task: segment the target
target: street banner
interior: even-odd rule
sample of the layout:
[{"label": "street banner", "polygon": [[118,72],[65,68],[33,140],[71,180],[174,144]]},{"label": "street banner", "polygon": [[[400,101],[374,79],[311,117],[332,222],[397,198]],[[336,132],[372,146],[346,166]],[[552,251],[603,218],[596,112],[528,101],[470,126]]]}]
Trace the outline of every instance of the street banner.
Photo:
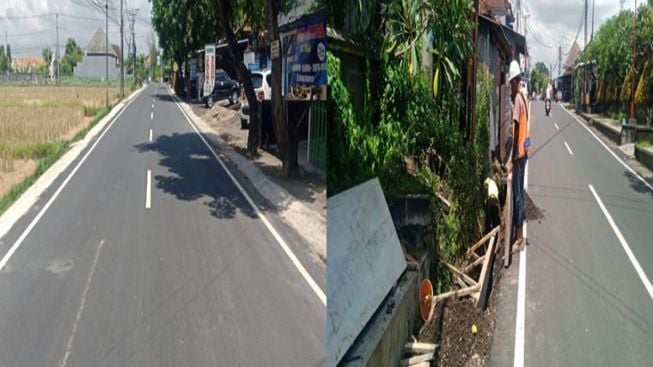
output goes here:
[{"label": "street banner", "polygon": [[215,45],[211,44],[205,46],[205,60],[204,67],[205,65],[204,82],[204,86],[203,95],[207,96],[211,94],[214,88],[215,80],[215,64],[216,50]]},{"label": "street banner", "polygon": [[301,89],[307,87],[320,88],[326,86],[327,79],[326,60],[326,18],[319,18],[321,19],[306,23],[298,27],[294,33],[288,37],[288,48],[286,54],[287,67],[289,72],[288,85],[291,89],[298,87]]}]

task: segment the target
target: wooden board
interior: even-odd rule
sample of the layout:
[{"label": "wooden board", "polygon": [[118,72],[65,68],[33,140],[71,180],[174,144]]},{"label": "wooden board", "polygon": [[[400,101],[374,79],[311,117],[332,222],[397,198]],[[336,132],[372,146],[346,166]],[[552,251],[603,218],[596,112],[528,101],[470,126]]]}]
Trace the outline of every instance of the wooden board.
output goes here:
[{"label": "wooden board", "polygon": [[425,354],[404,359],[400,361],[400,366],[414,366],[419,363],[426,362],[432,360],[433,358],[434,353],[427,353],[429,354]]},{"label": "wooden board", "polygon": [[489,291],[491,287],[489,280],[492,272],[494,249],[496,236],[491,237],[488,249],[486,253],[485,258],[479,279],[480,290],[476,303],[477,307],[485,309],[487,303],[487,299],[489,295]]},{"label": "wooden board", "polygon": [[437,344],[415,342],[405,343],[405,349],[406,353],[434,353],[435,349],[437,348]]},{"label": "wooden board", "polygon": [[504,237],[504,267],[508,267],[510,264],[511,241],[512,219],[512,178],[507,180],[507,187],[505,205],[504,222],[505,226]]},{"label": "wooden board", "polygon": [[473,253],[479,247],[486,242],[491,237],[499,231],[500,227],[501,226],[498,226],[494,228],[478,241],[467,250],[467,254],[469,255]]},{"label": "wooden board", "polygon": [[327,274],[327,365],[336,366],[406,268],[407,264],[378,179],[373,179],[360,185],[327,199],[327,247],[328,251]]}]

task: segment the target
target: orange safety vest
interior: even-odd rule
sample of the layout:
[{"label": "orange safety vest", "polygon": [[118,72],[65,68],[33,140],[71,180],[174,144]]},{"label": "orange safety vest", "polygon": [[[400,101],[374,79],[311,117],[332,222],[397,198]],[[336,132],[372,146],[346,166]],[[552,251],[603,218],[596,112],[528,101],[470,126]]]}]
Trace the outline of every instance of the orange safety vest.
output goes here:
[{"label": "orange safety vest", "polygon": [[517,135],[515,135],[515,124],[512,128],[512,135],[516,145],[513,149],[513,159],[515,160],[524,157],[529,151],[531,144],[528,125],[528,100],[522,88],[521,87],[516,98],[523,98],[523,101],[525,108],[521,110],[517,127],[518,128]]}]

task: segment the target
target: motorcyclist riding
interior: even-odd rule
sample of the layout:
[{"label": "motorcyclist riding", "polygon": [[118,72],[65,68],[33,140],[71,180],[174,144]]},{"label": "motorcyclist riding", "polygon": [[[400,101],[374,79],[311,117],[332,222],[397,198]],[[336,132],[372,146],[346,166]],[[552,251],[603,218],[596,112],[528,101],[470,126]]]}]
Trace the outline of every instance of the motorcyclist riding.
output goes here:
[{"label": "motorcyclist riding", "polygon": [[546,116],[549,116],[550,114],[551,107],[552,89],[551,83],[549,82],[547,86],[546,93],[545,104]]}]

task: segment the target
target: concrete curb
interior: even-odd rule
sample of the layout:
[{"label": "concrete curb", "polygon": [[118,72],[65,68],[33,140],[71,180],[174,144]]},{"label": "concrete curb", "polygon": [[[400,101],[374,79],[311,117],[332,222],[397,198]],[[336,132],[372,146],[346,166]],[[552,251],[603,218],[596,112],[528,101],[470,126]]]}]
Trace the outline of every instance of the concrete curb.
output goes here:
[{"label": "concrete curb", "polygon": [[636,145],[635,146],[635,157],[641,164],[649,169],[649,170],[653,171],[653,153],[651,150],[640,148]]},{"label": "concrete curb", "polygon": [[147,87],[143,86],[119,103],[87,133],[83,139],[75,143],[70,145],[69,150],[47,170],[39,177],[35,183],[31,186],[8,208],[0,218],[0,239],[4,237],[11,229],[18,220],[25,215],[59,176],[63,172],[77,159],[84,150],[92,141],[120,111]]},{"label": "concrete curb", "polygon": [[621,145],[622,141],[622,133],[621,129],[605,123],[599,120],[590,117],[586,114],[582,112],[577,114],[584,119],[590,126],[593,126],[599,131],[606,137],[611,140],[618,145]]},{"label": "concrete curb", "polygon": [[186,103],[178,99],[180,105],[188,115],[199,130],[208,140],[219,144],[222,151],[237,168],[245,175],[260,194],[271,203],[277,212],[311,247],[315,251],[322,261],[326,262],[327,255],[326,244],[326,211],[322,214],[310,208],[295,197],[282,187],[266,177],[259,168],[237,152],[216,134],[213,129],[194,113],[191,107]]}]

